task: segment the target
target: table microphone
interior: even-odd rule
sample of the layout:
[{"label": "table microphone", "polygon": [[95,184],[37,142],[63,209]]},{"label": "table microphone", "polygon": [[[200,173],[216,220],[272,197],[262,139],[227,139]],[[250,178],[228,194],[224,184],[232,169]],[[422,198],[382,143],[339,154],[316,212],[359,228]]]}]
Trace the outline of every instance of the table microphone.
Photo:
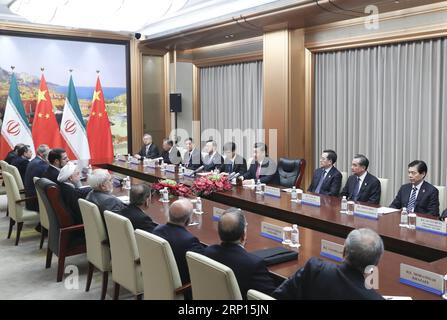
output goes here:
[{"label": "table microphone", "polygon": [[195,170],[194,170],[193,174],[195,174],[203,170],[204,168],[203,164],[202,166],[201,166]]}]

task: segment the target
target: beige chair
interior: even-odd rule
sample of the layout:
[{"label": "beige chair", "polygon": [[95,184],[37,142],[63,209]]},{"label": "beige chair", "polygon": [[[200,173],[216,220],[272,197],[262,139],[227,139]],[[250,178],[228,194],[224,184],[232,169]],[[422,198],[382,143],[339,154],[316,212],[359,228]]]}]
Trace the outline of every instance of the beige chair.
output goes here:
[{"label": "beige chair", "polygon": [[381,186],[381,190],[380,205],[386,207],[390,205],[392,201],[390,195],[388,191],[389,179],[383,178],[378,178],[378,179],[380,182]]},{"label": "beige chair", "polygon": [[247,293],[247,299],[250,300],[276,300],[276,299],[268,295],[256,290],[252,289],[249,289]]},{"label": "beige chair", "polygon": [[[48,235],[49,225],[48,212],[47,214],[46,208],[41,197],[39,192],[36,192],[38,201],[41,230],[41,237],[40,244],[39,248],[42,249],[45,237]],[[33,177],[33,179],[34,185],[40,178],[38,177]]]},{"label": "beige chair", "polygon": [[140,259],[132,225],[129,219],[118,214],[106,210],[104,213],[105,220],[109,238],[111,252],[112,266],[112,278],[115,284],[114,299],[118,299],[121,285],[135,295],[136,295],[137,299],[142,299],[143,289],[142,272],[141,270]]},{"label": "beige chair", "polygon": [[186,258],[190,275],[193,299],[196,300],[242,300],[241,293],[234,272],[228,267],[218,262],[203,255],[190,251],[186,252]]},{"label": "beige chair", "polygon": [[344,171],[341,171],[342,177],[341,188],[340,192],[341,192],[346,184],[348,177],[348,173]]},{"label": "beige chair", "polygon": [[183,287],[180,277],[177,265],[170,245],[165,239],[139,229],[135,231],[135,236],[140,256],[143,275],[144,300],[183,300],[184,296],[182,291],[190,285]]},{"label": "beige chair", "polygon": [[17,167],[11,165],[7,165],[7,172],[8,172],[13,175],[14,179],[15,179],[20,193],[24,193],[24,184],[21,176],[19,171]]},{"label": "beige chair", "polygon": [[87,293],[89,291],[92,279],[94,268],[95,268],[102,272],[102,285],[101,300],[104,300],[106,295],[108,282],[108,275],[111,270],[112,272],[110,247],[106,229],[102,218],[98,208],[95,204],[83,199],[78,200],[84,224],[87,250],[87,257],[89,264],[89,268],[86,289]]},{"label": "beige chair", "polygon": [[446,208],[446,187],[444,186],[434,186],[438,189],[439,193],[439,202],[440,206],[439,209],[440,209],[439,213],[441,214]]},{"label": "beige chair", "polygon": [[9,230],[7,238],[10,239],[13,227],[17,222],[17,232],[15,244],[17,246],[19,242],[21,232],[24,222],[39,223],[39,212],[29,210],[25,208],[24,203],[25,200],[20,198],[19,189],[15,180],[13,176],[8,172],[3,172],[3,176],[5,183],[7,193],[9,214],[10,218],[10,223]]},{"label": "beige chair", "polygon": [[[6,193],[6,189],[3,184],[2,180],[3,180],[1,173],[0,174],[0,195],[5,195]],[[2,173],[4,169],[5,167],[6,169],[7,162],[3,161],[5,160],[0,160],[0,166]],[[6,196],[5,199],[6,201]]]}]

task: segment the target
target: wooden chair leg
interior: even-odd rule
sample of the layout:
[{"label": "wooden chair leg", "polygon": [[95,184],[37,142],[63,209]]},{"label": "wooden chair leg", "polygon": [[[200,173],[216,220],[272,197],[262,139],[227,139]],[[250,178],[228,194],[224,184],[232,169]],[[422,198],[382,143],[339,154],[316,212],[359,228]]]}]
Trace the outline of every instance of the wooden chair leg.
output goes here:
[{"label": "wooden chair leg", "polygon": [[15,221],[11,218],[10,217],[10,222],[8,234],[7,239],[10,239],[12,232],[13,226],[15,225]]},{"label": "wooden chair leg", "polygon": [[48,247],[47,249],[46,264],[46,266],[45,266],[47,269],[51,267],[52,257],[53,253],[52,252]]},{"label": "wooden chair leg", "polygon": [[57,278],[57,282],[61,282],[63,277],[64,272],[65,260],[65,253],[60,251],[59,253],[58,262]]},{"label": "wooden chair leg", "polygon": [[86,292],[88,292],[90,288],[93,274],[94,270],[94,266],[93,264],[89,262],[88,271],[86,287]]},{"label": "wooden chair leg", "polygon": [[43,227],[41,227],[41,235],[40,244],[39,248],[41,249],[43,248],[43,244],[45,239],[46,233],[46,229]]},{"label": "wooden chair leg", "polygon": [[108,281],[108,274],[109,274],[106,270],[104,273],[103,271],[102,285],[101,300],[105,300],[106,295],[107,291]]},{"label": "wooden chair leg", "polygon": [[118,300],[119,296],[120,286],[119,284],[115,282],[114,291],[114,295],[113,299],[116,300]]},{"label": "wooden chair leg", "polygon": [[24,223],[22,222],[18,222],[17,225],[17,233],[16,237],[15,246],[17,246],[19,242],[21,231]]},{"label": "wooden chair leg", "polygon": [[9,210],[7,207],[6,212],[6,217],[10,216],[9,215]]}]

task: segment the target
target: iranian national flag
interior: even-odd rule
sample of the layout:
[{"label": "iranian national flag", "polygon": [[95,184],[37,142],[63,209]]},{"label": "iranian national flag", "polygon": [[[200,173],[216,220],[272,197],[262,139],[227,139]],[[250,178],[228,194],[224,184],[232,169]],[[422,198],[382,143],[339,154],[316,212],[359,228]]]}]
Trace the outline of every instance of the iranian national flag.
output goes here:
[{"label": "iranian national flag", "polygon": [[19,143],[22,143],[30,146],[33,153],[33,158],[35,155],[34,150],[34,146],[30,128],[20,96],[20,94],[14,72],[11,76],[9,94],[7,99],[4,117],[1,130],[0,147],[0,159],[4,159],[9,152]]},{"label": "iranian national flag", "polygon": [[90,148],[91,160],[95,162],[102,162],[113,159],[113,148],[110,124],[106,110],[104,96],[99,77],[98,76],[95,90],[93,95],[92,104],[90,115],[87,125],[87,134]]},{"label": "iranian national flag", "polygon": [[71,75],[70,77],[67,96],[66,96],[63,114],[60,126],[60,132],[71,150],[66,150],[70,158],[74,158],[80,160],[89,160],[90,158],[89,146],[86,133],[85,124],[83,120],[77,97],[72,77]]}]

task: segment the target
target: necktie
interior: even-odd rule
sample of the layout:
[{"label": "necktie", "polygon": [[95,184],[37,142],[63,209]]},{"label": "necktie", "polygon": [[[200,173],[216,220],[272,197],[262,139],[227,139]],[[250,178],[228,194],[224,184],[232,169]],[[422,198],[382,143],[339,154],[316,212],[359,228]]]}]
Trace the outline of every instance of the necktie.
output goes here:
[{"label": "necktie", "polygon": [[416,196],[417,188],[415,187],[412,188],[412,193],[411,193],[409,201],[407,207],[408,212],[414,212],[414,208],[416,200]]},{"label": "necktie", "polygon": [[233,171],[233,162],[231,161],[229,165],[230,171],[229,169],[229,173],[232,173]]},{"label": "necktie", "polygon": [[323,172],[321,176],[318,184],[315,190],[315,193],[320,193],[320,190],[325,178],[327,172],[325,171],[327,170],[323,170]]},{"label": "necktie", "polygon": [[354,201],[357,201],[359,192],[360,190],[360,180],[361,180],[358,176],[357,179],[356,183],[354,187],[354,191],[353,192],[352,197]]},{"label": "necktie", "polygon": [[256,179],[259,179],[261,170],[261,165],[259,162],[257,167],[256,174]]}]

